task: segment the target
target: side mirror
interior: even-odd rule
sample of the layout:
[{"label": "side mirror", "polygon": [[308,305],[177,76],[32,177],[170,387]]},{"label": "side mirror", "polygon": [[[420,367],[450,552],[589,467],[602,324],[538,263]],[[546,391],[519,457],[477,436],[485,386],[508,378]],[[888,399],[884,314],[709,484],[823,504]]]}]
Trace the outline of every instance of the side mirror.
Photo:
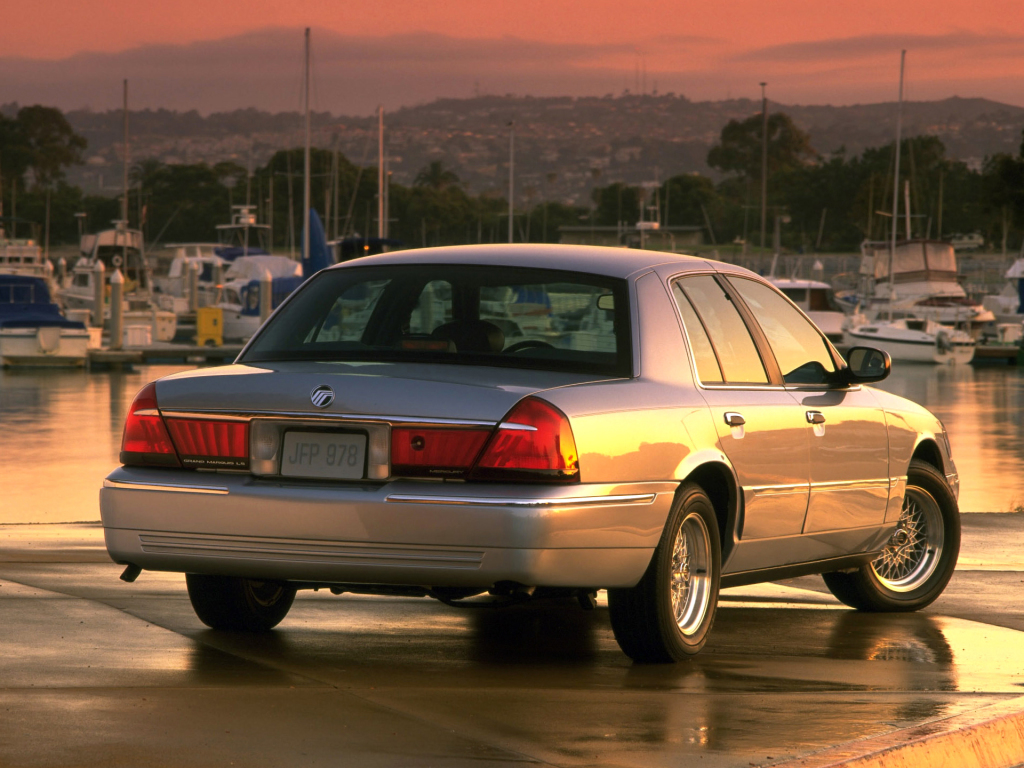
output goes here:
[{"label": "side mirror", "polygon": [[613,311],[615,307],[614,294],[603,294],[597,297],[597,307],[602,310],[607,311]]},{"label": "side mirror", "polygon": [[846,357],[848,364],[845,377],[849,383],[870,383],[883,380],[888,377],[891,371],[891,356],[885,351],[869,347],[856,346],[849,349]]}]

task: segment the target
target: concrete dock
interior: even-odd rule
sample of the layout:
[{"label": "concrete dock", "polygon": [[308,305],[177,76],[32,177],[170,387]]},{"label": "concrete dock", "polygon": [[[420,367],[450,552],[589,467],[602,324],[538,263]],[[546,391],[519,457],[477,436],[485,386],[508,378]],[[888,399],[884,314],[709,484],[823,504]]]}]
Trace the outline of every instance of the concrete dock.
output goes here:
[{"label": "concrete dock", "polygon": [[1018,600],[1024,581],[1024,515],[966,515],[961,565],[944,597],[923,613],[869,616],[846,609],[826,593],[817,576],[726,591],[708,648],[691,662],[670,666],[634,666],[617,648],[603,607],[587,613],[573,603],[471,611],[454,609],[426,599],[370,598],[303,592],[279,629],[261,636],[209,631],[193,616],[181,575],[145,572],[134,585],[119,581],[120,568],[107,559],[97,524],[0,526],[0,766],[297,766],[314,765],[401,766],[557,765],[562,766],[851,766],[1009,766],[1024,762],[1024,619]]}]

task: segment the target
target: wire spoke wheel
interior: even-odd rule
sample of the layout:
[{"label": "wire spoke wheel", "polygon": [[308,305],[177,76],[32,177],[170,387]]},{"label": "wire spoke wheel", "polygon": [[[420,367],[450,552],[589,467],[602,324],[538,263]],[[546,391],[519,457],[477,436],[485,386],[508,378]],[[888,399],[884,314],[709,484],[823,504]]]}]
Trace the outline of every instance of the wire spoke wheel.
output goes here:
[{"label": "wire spoke wheel", "polygon": [[935,571],[943,554],[944,540],[944,529],[941,511],[937,502],[929,492],[917,487],[908,487],[901,515],[896,529],[882,553],[871,565],[876,577],[889,590],[900,593],[911,592],[926,583]]},{"label": "wire spoke wheel", "polygon": [[691,513],[682,522],[674,538],[670,571],[671,604],[675,621],[682,635],[691,636],[700,628],[709,605],[711,592],[710,557],[711,547],[709,529],[700,515]]}]

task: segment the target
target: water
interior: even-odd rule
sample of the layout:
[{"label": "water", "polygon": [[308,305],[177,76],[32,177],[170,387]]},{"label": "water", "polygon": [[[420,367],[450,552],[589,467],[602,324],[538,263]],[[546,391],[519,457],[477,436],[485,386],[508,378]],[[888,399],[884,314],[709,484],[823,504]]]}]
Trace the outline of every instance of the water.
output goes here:
[{"label": "water", "polygon": [[[185,368],[181,366],[150,366],[124,373],[88,373],[81,371],[2,371],[0,379],[0,523],[98,521],[98,490],[105,475],[117,465],[124,415],[138,389],[151,380]],[[896,364],[892,376],[879,387],[924,404],[946,423],[961,478],[961,510],[968,512],[1006,512],[1024,504],[1024,444],[1020,415],[1024,400],[1024,372],[1015,368],[932,367]]]}]

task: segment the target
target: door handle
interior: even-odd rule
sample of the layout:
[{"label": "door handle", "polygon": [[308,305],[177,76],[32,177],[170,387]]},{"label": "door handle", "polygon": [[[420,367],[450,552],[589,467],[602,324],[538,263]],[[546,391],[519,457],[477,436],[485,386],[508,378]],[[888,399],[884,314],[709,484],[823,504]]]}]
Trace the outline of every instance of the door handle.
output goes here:
[{"label": "door handle", "polygon": [[826,420],[824,414],[819,411],[807,411],[806,416],[807,422],[811,424],[824,424]]},{"label": "door handle", "polygon": [[726,424],[731,427],[737,427],[745,425],[745,420],[741,413],[733,412],[726,412],[724,415],[724,419]]}]

